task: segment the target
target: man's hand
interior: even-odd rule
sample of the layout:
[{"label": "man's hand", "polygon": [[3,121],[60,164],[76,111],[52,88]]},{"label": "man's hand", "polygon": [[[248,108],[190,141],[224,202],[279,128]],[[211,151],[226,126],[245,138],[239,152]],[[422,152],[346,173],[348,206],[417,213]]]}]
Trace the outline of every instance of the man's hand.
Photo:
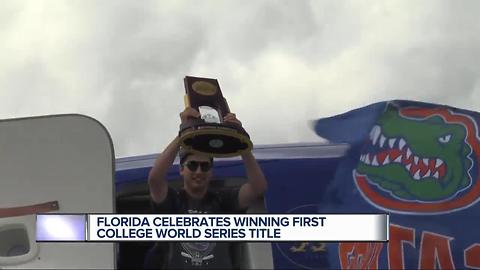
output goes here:
[{"label": "man's hand", "polygon": [[233,113],[228,113],[223,119],[224,122],[228,122],[238,124],[236,125],[242,126],[242,123],[237,119],[235,114]]},{"label": "man's hand", "polygon": [[182,123],[184,123],[190,118],[198,118],[201,116],[199,112],[196,110],[190,107],[186,107],[184,111],[180,113],[180,118]]}]

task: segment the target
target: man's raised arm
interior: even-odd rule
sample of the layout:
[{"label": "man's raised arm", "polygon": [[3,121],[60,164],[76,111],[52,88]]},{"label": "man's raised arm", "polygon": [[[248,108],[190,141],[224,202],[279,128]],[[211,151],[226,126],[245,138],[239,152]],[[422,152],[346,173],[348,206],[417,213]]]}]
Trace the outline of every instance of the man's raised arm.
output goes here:
[{"label": "man's raised arm", "polygon": [[251,151],[249,151],[242,154],[241,158],[242,157],[246,171],[248,182],[243,185],[240,189],[239,194],[239,206],[242,208],[246,208],[250,206],[255,200],[263,195],[267,189],[267,182],[263,173],[259,165]]},{"label": "man's raised arm", "polygon": [[[149,174],[148,182],[150,191],[150,195],[155,203],[160,203],[164,201],[167,196],[168,190],[168,184],[166,178],[168,171],[172,165],[179,150],[180,144],[177,136],[165,149],[160,155],[155,162]],[[184,111],[180,113],[180,118],[182,122],[189,118],[197,118],[200,116],[199,112],[189,107],[187,107]]]},{"label": "man's raised arm", "polygon": [[174,161],[179,149],[179,142],[177,136],[165,149],[159,156],[156,160],[149,174],[148,181],[151,199],[156,203],[160,203],[164,201],[167,196],[168,190],[168,184],[166,178],[167,173]]},{"label": "man's raised arm", "polygon": [[[248,182],[242,185],[239,192],[239,204],[240,208],[246,208],[252,205],[255,200],[263,195],[267,189],[267,182],[263,173],[259,165],[251,151],[247,151],[241,155],[246,171]],[[235,113],[228,113],[224,118],[224,122],[230,122],[235,123],[242,126],[242,123],[236,117]]]}]

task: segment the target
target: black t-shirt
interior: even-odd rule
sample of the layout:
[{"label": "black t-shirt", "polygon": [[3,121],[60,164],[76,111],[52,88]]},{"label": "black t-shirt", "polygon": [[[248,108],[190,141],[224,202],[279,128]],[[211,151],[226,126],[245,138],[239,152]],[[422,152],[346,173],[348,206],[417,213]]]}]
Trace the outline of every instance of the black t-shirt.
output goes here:
[{"label": "black t-shirt", "polygon": [[[232,189],[213,192],[209,190],[203,199],[197,199],[190,197],[185,190],[176,190],[170,187],[166,199],[160,204],[152,202],[153,212],[157,214],[229,214],[244,213],[244,210],[240,209],[238,202],[238,189]],[[166,259],[166,264],[168,269],[232,269],[231,247],[232,243],[228,242],[173,242],[168,245],[168,255]]]}]

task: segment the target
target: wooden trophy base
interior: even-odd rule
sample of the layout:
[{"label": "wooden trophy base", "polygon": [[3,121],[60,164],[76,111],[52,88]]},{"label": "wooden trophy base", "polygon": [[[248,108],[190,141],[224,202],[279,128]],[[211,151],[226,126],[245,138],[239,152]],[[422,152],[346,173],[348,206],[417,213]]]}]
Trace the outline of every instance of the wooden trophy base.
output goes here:
[{"label": "wooden trophy base", "polygon": [[209,125],[190,127],[181,131],[180,136],[180,141],[183,148],[187,151],[208,155],[214,157],[229,157],[241,155],[242,152],[251,150],[253,146],[248,136],[238,131],[237,129],[222,125],[209,124]]}]

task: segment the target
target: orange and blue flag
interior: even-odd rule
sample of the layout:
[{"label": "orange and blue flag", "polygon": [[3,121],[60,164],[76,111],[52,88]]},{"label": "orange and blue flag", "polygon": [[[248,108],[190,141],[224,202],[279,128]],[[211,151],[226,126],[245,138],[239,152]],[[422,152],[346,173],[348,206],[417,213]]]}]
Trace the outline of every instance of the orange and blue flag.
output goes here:
[{"label": "orange and blue flag", "polygon": [[[317,161],[318,172],[316,181],[311,181],[301,189],[299,180],[284,184],[283,189],[293,191],[282,203],[290,202],[289,208],[295,212],[342,213],[390,213],[390,241],[386,243],[297,243],[293,245],[289,243],[273,244],[275,268],[336,269],[480,269],[480,140],[479,135],[480,113],[443,105],[400,100],[377,103],[336,116],[315,121],[314,129],[317,134],[333,143],[349,143],[349,149],[341,159]],[[291,208],[296,202],[304,207]]]},{"label": "orange and blue flag", "polygon": [[479,135],[480,113],[436,104],[397,100],[378,103],[337,116],[316,121],[315,129],[317,134],[333,142],[348,142],[351,148],[339,165],[324,197],[319,200],[318,212],[372,213],[385,212],[390,214],[390,241],[386,243],[340,243],[329,259],[336,259],[340,268],[441,269],[464,268],[480,268],[480,172],[480,140]]}]

